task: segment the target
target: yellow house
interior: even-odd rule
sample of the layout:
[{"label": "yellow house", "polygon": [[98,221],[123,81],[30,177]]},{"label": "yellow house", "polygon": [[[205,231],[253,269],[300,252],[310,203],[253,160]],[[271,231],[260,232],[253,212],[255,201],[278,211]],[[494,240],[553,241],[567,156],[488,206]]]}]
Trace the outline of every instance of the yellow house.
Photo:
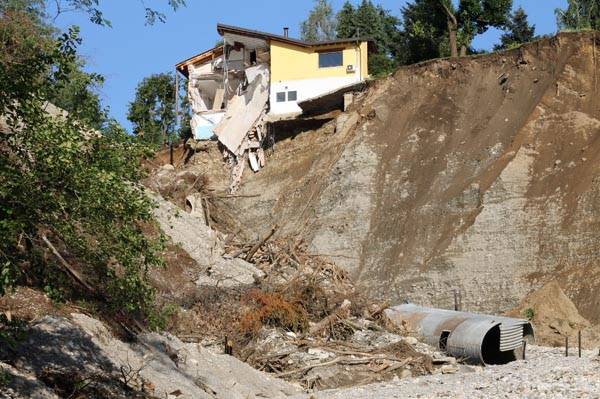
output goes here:
[{"label": "yellow house", "polygon": [[282,36],[228,25],[218,24],[216,29],[223,39],[224,44],[176,64],[176,70],[187,77],[189,98],[192,111],[192,130],[196,139],[208,139],[216,136],[228,151],[228,156],[234,157],[236,165],[240,165],[240,160],[247,158],[255,172],[264,165],[263,149],[270,122],[300,115],[307,109],[319,112],[327,112],[326,107],[343,105],[344,93],[358,90],[369,76],[368,63],[369,39],[358,38],[311,42],[290,38],[286,27]]},{"label": "yellow house", "polygon": [[[290,38],[286,27],[283,35],[279,35],[222,24],[217,24],[217,31],[223,37],[224,45],[204,52],[178,64],[175,68],[187,77],[194,76],[195,80],[189,90],[199,90],[197,97],[204,97],[206,103],[199,106],[204,111],[225,109],[235,89],[241,71],[260,63],[268,64],[269,76],[269,99],[268,106],[270,115],[293,115],[303,112],[298,103],[338,90],[351,89],[353,85],[363,82],[369,77],[368,62],[369,39],[354,38],[315,42],[311,42]],[[225,103],[215,105],[210,103],[216,99]],[[219,86],[224,90],[222,100]]]}]

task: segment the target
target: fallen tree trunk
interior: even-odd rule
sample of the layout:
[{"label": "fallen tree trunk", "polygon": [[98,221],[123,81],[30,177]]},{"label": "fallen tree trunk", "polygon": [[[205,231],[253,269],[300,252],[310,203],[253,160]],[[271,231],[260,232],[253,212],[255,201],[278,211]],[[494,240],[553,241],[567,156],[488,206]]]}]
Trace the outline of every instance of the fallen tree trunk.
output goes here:
[{"label": "fallen tree trunk", "polygon": [[245,260],[249,263],[256,252],[257,252],[259,248],[263,246],[275,233],[278,227],[276,224],[275,226],[273,226],[270,232],[260,241],[252,247],[246,256]]},{"label": "fallen tree trunk", "polygon": [[79,272],[74,269],[62,256],[54,246],[48,239],[44,234],[41,237],[47,247],[55,256],[59,261],[63,268],[67,273],[70,276],[77,282],[81,285],[85,287],[89,292],[95,293],[95,289],[87,283],[79,273]]}]

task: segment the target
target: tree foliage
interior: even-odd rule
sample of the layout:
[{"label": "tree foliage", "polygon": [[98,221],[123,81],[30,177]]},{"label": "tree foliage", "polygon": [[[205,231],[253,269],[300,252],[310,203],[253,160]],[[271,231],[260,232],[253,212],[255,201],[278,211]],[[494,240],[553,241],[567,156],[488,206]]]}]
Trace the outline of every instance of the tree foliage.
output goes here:
[{"label": "tree foliage", "polygon": [[[0,134],[0,295],[17,282],[36,285],[73,298],[96,299],[110,310],[141,316],[147,313],[153,301],[153,293],[145,278],[147,268],[163,263],[157,255],[162,243],[145,235],[142,227],[152,221],[152,202],[147,198],[138,182],[141,174],[140,161],[149,150],[112,121],[107,121],[102,132],[93,130],[93,118],[87,119],[85,115],[94,115],[98,105],[86,96],[78,97],[91,82],[84,77],[72,85],[73,72],[81,69],[77,48],[81,41],[77,28],[61,35],[49,34],[39,8],[29,8],[34,2],[16,1],[0,9],[0,101],[0,115],[5,119]],[[47,100],[58,98],[71,101],[74,111],[67,116],[53,116],[47,113]],[[82,286],[71,279],[65,263],[78,270],[87,283]],[[69,90],[75,86],[82,90]]]},{"label": "tree foliage", "polygon": [[463,55],[473,51],[471,47],[473,39],[478,35],[486,32],[490,27],[503,28],[509,23],[512,0],[460,0],[457,8],[451,0],[414,0],[403,8],[402,32],[400,44],[404,54],[401,58],[403,62],[411,63],[439,57],[452,56]]},{"label": "tree foliage", "polygon": [[557,19],[557,23],[560,30],[587,30],[589,29],[600,30],[600,1],[596,0],[568,0],[568,5],[566,9],[556,9],[555,12]]},{"label": "tree foliage", "polygon": [[157,145],[163,144],[174,137],[176,121],[175,106],[175,79],[173,74],[165,73],[161,73],[144,78],[137,87],[134,100],[129,105],[128,118],[132,123],[134,127],[134,133],[147,142]]},{"label": "tree foliage", "polygon": [[84,66],[81,59],[77,59],[69,68],[66,72],[66,78],[54,83],[54,89],[49,95],[48,100],[55,105],[69,112],[76,119],[93,129],[101,130],[106,126],[108,117],[108,110],[103,107],[98,91],[103,85],[105,80],[103,76],[96,73],[88,73],[83,70]]},{"label": "tree foliage", "polygon": [[321,41],[335,38],[335,16],[332,5],[329,0],[315,0],[313,9],[309,13],[307,19],[301,23],[300,28],[302,39],[308,41]]},{"label": "tree foliage", "polygon": [[501,49],[507,49],[535,40],[535,25],[530,25],[528,21],[528,17],[523,8],[519,7],[512,15],[511,18],[506,27],[507,31],[500,36],[501,44],[495,47],[496,50]]},{"label": "tree foliage", "polygon": [[398,26],[399,22],[398,18],[392,15],[390,11],[385,9],[380,5],[376,5],[370,0],[363,0],[359,6],[355,7],[348,1],[345,2],[342,8],[337,15],[337,38],[366,37],[371,38],[374,42],[376,50],[369,55],[369,69],[372,75],[379,75],[391,72],[395,66],[394,60],[398,51],[398,39],[399,33]]},{"label": "tree foliage", "polygon": [[447,17],[440,6],[439,0],[415,0],[402,8],[402,28],[400,36],[400,44],[401,50],[399,56],[399,62],[403,64],[410,64],[443,56],[449,55],[449,50],[447,28]]},{"label": "tree foliage", "polygon": [[[102,0],[55,0],[52,2],[54,17],[55,19],[62,14],[69,12],[82,12],[87,14],[91,22],[98,25],[111,27],[111,22],[104,15],[101,9]],[[166,19],[164,12],[158,10],[154,7],[147,6],[143,0],[139,1],[144,7],[147,25],[152,25],[158,22],[164,23]],[[186,5],[186,0],[166,0],[169,7],[174,11]],[[41,2],[45,4],[45,1],[39,1]]]}]

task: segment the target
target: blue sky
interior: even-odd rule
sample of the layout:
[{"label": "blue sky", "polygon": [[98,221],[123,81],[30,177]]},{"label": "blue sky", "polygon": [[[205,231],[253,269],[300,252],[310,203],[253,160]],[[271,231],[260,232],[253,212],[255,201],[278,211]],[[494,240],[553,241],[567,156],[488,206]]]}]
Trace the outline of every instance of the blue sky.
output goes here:
[{"label": "blue sky", "polygon": [[[167,0],[146,0],[146,4],[162,8],[168,18],[165,24],[158,23],[153,26],[145,26],[144,9],[141,0],[102,0],[101,5],[106,17],[112,22],[113,28],[99,27],[93,24],[82,14],[66,14],[59,17],[56,21],[59,26],[79,25],[84,41],[80,49],[88,64],[88,70],[103,74],[107,79],[101,93],[104,104],[109,106],[113,116],[127,128],[132,128],[126,117],[128,103],[133,99],[136,86],[145,76],[166,71],[172,71],[176,63],[213,46],[218,39],[216,28],[218,22],[277,33],[281,33],[284,26],[290,27],[290,36],[298,37],[298,25],[307,15],[313,4],[313,0],[231,0],[225,1],[187,0],[187,6],[174,13],[165,7]],[[523,6],[539,34],[547,34],[556,32],[554,8],[566,6],[567,0],[514,0],[514,7]],[[474,39],[475,48],[489,49],[496,43],[500,33],[494,29]],[[373,0],[398,15],[407,0]],[[334,7],[339,9],[345,0],[332,0]]]}]

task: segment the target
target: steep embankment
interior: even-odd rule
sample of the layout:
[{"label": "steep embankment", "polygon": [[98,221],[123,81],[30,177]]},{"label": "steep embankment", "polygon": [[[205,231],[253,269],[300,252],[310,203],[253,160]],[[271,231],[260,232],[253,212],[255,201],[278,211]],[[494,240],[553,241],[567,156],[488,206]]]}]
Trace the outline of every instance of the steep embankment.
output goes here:
[{"label": "steep embankment", "polygon": [[600,295],[596,289],[600,281],[600,94],[598,81],[600,41],[592,34],[563,34],[504,53],[453,60],[439,60],[398,70],[392,78],[374,84],[356,110],[344,126],[339,117],[315,131],[293,132],[279,126],[277,134],[287,137],[278,142],[264,169],[258,174],[246,173],[239,195],[261,195],[223,200],[222,209],[235,212],[248,235],[265,230],[277,222],[285,233],[295,232],[304,235],[315,253],[325,255],[349,270],[355,278],[376,294],[394,301],[405,299],[441,306],[451,306],[453,288],[460,288],[467,309],[496,312],[511,309],[530,291],[556,278],[584,317],[599,322]]}]

